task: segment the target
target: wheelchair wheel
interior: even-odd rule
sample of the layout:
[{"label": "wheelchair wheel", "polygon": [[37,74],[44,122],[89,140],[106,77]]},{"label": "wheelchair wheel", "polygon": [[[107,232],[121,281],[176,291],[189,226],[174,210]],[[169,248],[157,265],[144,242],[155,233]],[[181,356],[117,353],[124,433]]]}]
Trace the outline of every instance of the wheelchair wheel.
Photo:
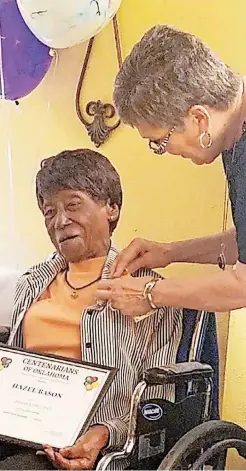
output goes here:
[{"label": "wheelchair wheel", "polygon": [[163,460],[158,469],[161,470],[197,470],[202,469],[205,464],[213,465],[213,469],[224,469],[227,450],[233,448],[237,450],[240,455],[246,459],[246,431],[236,424],[229,422],[217,420],[213,420],[201,424],[191,430],[183,436],[169,452]]}]

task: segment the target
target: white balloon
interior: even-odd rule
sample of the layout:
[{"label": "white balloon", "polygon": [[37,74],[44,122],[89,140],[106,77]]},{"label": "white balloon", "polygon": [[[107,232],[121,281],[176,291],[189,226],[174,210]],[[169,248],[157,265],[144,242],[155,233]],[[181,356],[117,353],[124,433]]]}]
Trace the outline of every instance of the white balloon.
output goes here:
[{"label": "white balloon", "polygon": [[27,25],[39,40],[51,48],[67,48],[87,40],[103,29],[116,13],[120,5],[122,0],[16,0],[23,18]]}]

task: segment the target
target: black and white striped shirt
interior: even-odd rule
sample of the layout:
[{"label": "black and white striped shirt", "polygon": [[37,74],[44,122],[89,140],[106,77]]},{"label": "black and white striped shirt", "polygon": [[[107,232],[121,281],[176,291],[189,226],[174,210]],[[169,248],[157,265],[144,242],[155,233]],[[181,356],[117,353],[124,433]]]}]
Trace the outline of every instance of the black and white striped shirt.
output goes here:
[{"label": "black and white striped shirt", "polygon": [[[112,311],[107,304],[99,301],[97,305],[86,308],[81,314],[80,322],[82,359],[85,361],[118,368],[116,377],[94,417],[93,423],[104,423],[110,430],[110,440],[108,449],[119,448],[125,442],[127,430],[131,396],[136,385],[139,381],[144,370],[151,367],[174,363],[182,332],[182,310],[164,307],[157,310],[149,317],[137,323],[131,318],[122,315],[120,311]],[[11,346],[23,347],[23,335],[22,322],[26,313],[34,301],[37,300],[59,273],[65,269],[66,261],[60,254],[55,253],[44,262],[33,267],[22,276],[17,283],[9,342]],[[165,397],[172,401],[174,392],[172,388],[159,386],[148,389],[145,397]],[[110,267],[117,254],[115,248],[111,246],[102,274],[102,279],[109,279]],[[134,276],[158,276],[148,269],[141,269]],[[125,466],[117,461],[117,470]]]}]

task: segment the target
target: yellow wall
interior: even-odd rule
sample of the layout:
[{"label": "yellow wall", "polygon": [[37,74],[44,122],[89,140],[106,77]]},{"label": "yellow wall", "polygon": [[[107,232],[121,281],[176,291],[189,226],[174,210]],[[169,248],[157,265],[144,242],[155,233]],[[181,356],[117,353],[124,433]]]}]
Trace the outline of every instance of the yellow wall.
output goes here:
[{"label": "yellow wall", "polygon": [[[223,405],[223,418],[237,423],[246,429],[246,403],[245,399],[246,381],[246,364],[245,360],[246,356],[246,328],[245,330],[246,309],[243,309],[231,312],[230,319],[230,325],[228,343],[228,348],[225,381],[225,387]],[[229,465],[231,469],[246,469],[245,460],[238,458],[237,453],[231,453]]]},{"label": "yellow wall", "polygon": [[[77,119],[74,103],[75,89],[85,53],[85,44],[77,47],[60,52],[57,68],[53,67],[40,87],[22,101],[18,108],[12,103],[1,104],[0,125],[0,143],[1,157],[0,164],[1,180],[0,193],[1,235],[0,260],[9,264],[29,264],[43,258],[51,248],[43,226],[43,222],[36,206],[34,190],[34,177],[40,160],[63,149],[87,146],[93,148],[84,128]],[[176,157],[169,158],[151,155],[146,144],[134,130],[121,126],[101,149],[114,163],[122,177],[125,200],[121,223],[115,237],[118,246],[122,247],[134,237],[139,236],[165,241],[209,234],[220,230],[222,225],[222,212],[224,181],[220,160],[207,167],[200,168]],[[241,73],[245,73],[245,29],[246,7],[245,0],[208,0],[204,2],[196,0],[124,0],[118,16],[124,57],[147,29],[156,23],[169,23],[199,35],[227,62]],[[90,99],[111,100],[113,80],[117,67],[110,24],[97,38],[84,89],[82,103],[86,103]],[[15,241],[16,251],[13,250],[9,232],[11,218],[7,168],[7,139],[11,141],[14,185]],[[166,274],[200,272],[206,268],[175,266],[167,269]],[[223,352],[226,344],[226,319],[221,317],[220,340]]]},{"label": "yellow wall", "polygon": [[[176,157],[169,158],[150,155],[146,142],[140,139],[134,130],[121,126],[101,149],[116,165],[121,175],[125,193],[125,204],[121,223],[115,239],[120,247],[137,235],[160,240],[168,240],[199,235],[208,234],[221,228],[223,192],[223,178],[219,161],[208,167],[199,168]],[[79,72],[84,58],[85,44],[60,52],[57,68],[50,71],[43,84],[28,97],[22,100],[18,108],[12,103],[7,103],[0,117],[0,131],[3,135],[7,126],[12,148],[14,184],[15,220],[17,237],[18,257],[22,262],[23,256],[28,264],[46,255],[49,248],[49,243],[44,230],[41,216],[37,210],[34,193],[34,177],[40,160],[65,148],[84,146],[92,147],[85,130],[78,120],[75,112],[74,97]],[[229,63],[240,72],[244,72],[245,16],[245,0],[226,1],[222,0],[208,0],[204,3],[195,0],[133,0],[123,0],[119,16],[120,31],[124,56],[128,53],[133,45],[149,27],[158,22],[166,22],[198,34]],[[107,101],[111,99],[113,79],[117,69],[111,32],[111,24],[97,38],[93,57],[87,77],[87,82],[83,91],[83,104],[89,99],[100,98]],[[1,258],[6,257],[6,249],[9,243],[8,235],[9,223],[9,202],[6,163],[6,139],[1,136],[1,163],[0,212],[3,222],[0,226],[1,240],[5,241],[0,252]],[[167,270],[172,273],[177,272],[177,266]],[[180,267],[179,271],[187,271],[187,267]]]}]

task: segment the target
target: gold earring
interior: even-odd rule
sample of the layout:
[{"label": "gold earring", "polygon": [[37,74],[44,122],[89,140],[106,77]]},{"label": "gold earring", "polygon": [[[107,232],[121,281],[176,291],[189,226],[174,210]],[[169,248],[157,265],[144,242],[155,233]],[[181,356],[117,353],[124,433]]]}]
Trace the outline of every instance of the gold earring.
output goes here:
[{"label": "gold earring", "polygon": [[[211,147],[213,142],[211,137],[210,133],[208,133],[205,131],[203,131],[200,136],[199,139],[200,147],[203,149],[207,149]],[[205,145],[203,140],[205,136],[207,137],[209,141],[208,141],[207,145],[206,143]]]}]

